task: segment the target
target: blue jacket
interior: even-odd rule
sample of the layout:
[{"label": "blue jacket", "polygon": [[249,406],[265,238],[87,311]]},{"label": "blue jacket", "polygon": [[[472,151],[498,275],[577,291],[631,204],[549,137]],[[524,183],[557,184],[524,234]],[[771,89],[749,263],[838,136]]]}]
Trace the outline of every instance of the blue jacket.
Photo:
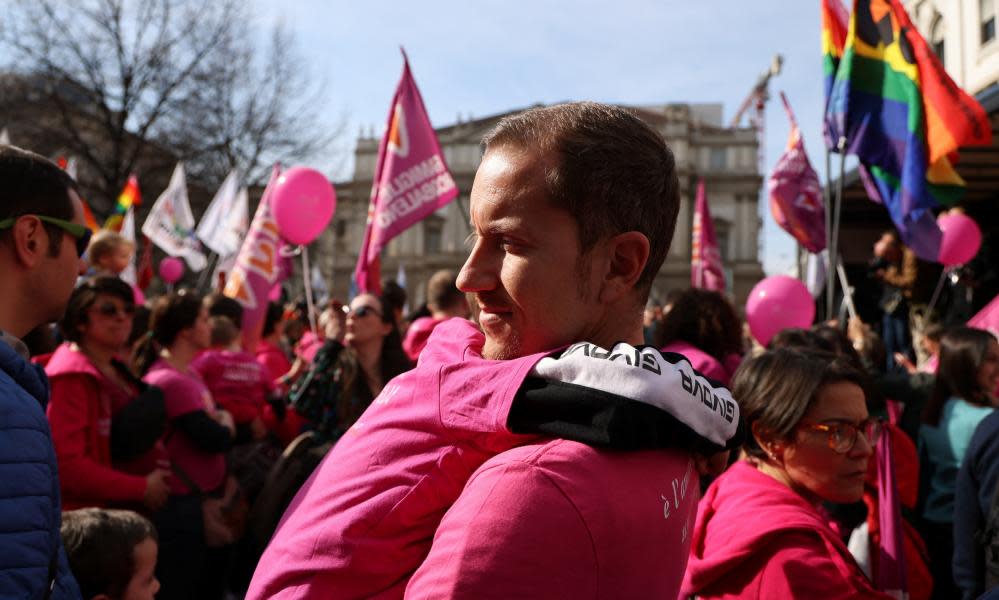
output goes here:
[{"label": "blue jacket", "polygon": [[56,457],[44,408],[49,396],[48,381],[42,369],[25,361],[7,343],[0,341],[0,599],[43,599],[49,583],[50,565],[53,557],[57,555],[56,580],[51,599],[79,599],[81,594],[70,570],[60,534],[61,517],[60,496]]},{"label": "blue jacket", "polygon": [[984,590],[984,549],[975,539],[975,535],[985,524],[999,479],[999,410],[981,421],[973,434],[957,479],[955,498],[954,527],[954,548],[953,569],[954,577],[965,598],[977,598]]}]

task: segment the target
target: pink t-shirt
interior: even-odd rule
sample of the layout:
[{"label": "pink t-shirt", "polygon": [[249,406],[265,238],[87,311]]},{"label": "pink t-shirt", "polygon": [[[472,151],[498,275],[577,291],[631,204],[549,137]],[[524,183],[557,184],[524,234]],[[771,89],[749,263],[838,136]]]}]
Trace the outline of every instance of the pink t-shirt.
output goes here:
[{"label": "pink t-shirt", "polygon": [[201,376],[215,401],[233,415],[234,421],[238,424],[245,424],[260,416],[268,394],[275,389],[273,382],[261,364],[257,362],[254,356],[246,352],[223,350],[209,350],[199,355],[191,364],[191,368]]},{"label": "pink t-shirt", "polygon": [[255,353],[256,360],[264,367],[269,377],[274,381],[286,374],[291,369],[292,365],[281,348],[265,340],[261,339],[257,345]]},{"label": "pink t-shirt", "polygon": [[[196,411],[203,410],[212,415],[217,409],[208,389],[195,371],[181,372],[164,360],[158,359],[143,378],[147,383],[157,386],[163,391],[167,416],[170,421],[177,417]],[[181,468],[202,491],[216,490],[223,482],[226,468],[224,454],[207,452],[199,448],[182,432],[168,425],[165,437],[167,450],[171,463]],[[184,495],[193,491],[174,473],[169,482],[173,495]]]},{"label": "pink t-shirt", "polygon": [[664,450],[621,452],[597,449],[573,441],[557,440],[513,448],[489,460],[476,471],[437,529],[431,551],[406,587],[406,597],[423,599],[450,598],[599,598],[677,598],[686,565],[699,492],[699,477],[688,452]]},{"label": "pink t-shirt", "polygon": [[422,317],[412,322],[407,330],[403,343],[403,349],[407,355],[414,364],[418,361],[420,354],[425,346],[430,335],[437,325],[443,322],[443,319],[436,319],[432,317]]},{"label": "pink t-shirt", "polygon": [[470,322],[456,318],[439,326],[416,368],[393,379],[356,423],[335,446],[293,500],[259,562],[246,599],[303,598],[362,598],[401,597],[408,579],[425,557],[440,519],[461,492],[467,480],[479,465],[499,452],[537,438],[510,433],[505,424],[513,398],[532,367],[544,353],[507,361],[488,361],[480,358],[484,337]]}]

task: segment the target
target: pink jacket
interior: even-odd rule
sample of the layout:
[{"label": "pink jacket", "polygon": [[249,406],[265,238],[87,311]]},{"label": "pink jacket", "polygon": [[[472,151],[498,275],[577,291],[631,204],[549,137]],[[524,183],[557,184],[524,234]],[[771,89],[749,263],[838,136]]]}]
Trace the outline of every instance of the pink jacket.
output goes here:
[{"label": "pink jacket", "polygon": [[685,452],[662,450],[619,452],[596,449],[576,442],[557,440],[519,447],[496,456],[477,470],[438,528],[431,551],[406,588],[406,597],[419,599],[456,598],[523,598],[568,599],[675,598],[686,566],[698,495],[699,479],[691,457]]},{"label": "pink jacket", "polygon": [[[580,549],[557,546],[562,529],[575,540],[588,535],[611,551],[594,549],[588,560],[601,570],[581,584],[590,592],[613,595],[612,587],[628,577],[626,556],[639,565],[634,579],[644,585],[649,581],[647,555],[661,561],[666,552],[680,565],[675,571],[656,562],[662,588],[676,591],[686,554],[681,514],[693,515],[688,458],[681,453],[658,451],[615,453],[565,441],[541,442],[539,437],[513,434],[507,426],[513,400],[528,374],[557,382],[569,390],[584,388],[620,393],[675,416],[704,438],[722,444],[735,436],[739,410],[726,389],[714,388],[692,371],[687,362],[669,363],[654,349],[640,350],[623,344],[607,350],[579,343],[552,359],[539,354],[502,362],[481,359],[484,337],[468,320],[452,319],[436,327],[415,369],[393,379],[327,456],[290,505],[256,570],[246,598],[401,598],[414,573],[426,559],[448,568],[423,568],[411,597],[431,592],[446,595],[466,586],[483,593],[493,585],[485,575],[487,569],[498,580],[502,574],[480,555],[461,556],[460,550],[477,547],[469,541],[451,536],[471,535],[479,548],[489,545],[503,522],[485,523],[476,532],[462,523],[482,510],[485,517],[505,519],[505,511],[489,511],[480,505],[491,492],[491,482],[502,478],[506,496],[496,496],[503,506],[515,505],[519,490],[546,510],[555,530],[543,523],[526,523],[507,538],[506,552],[515,552],[540,531],[543,552],[562,550],[567,556],[533,556],[551,559],[552,569],[565,569],[565,578],[580,571],[567,557]],[[478,566],[480,577],[460,578],[465,560]],[[658,519],[670,521],[666,527],[656,528]],[[441,525],[447,511],[448,527]],[[624,511],[610,510],[619,503]]]},{"label": "pink jacket", "polygon": [[845,545],[818,510],[798,494],[743,460],[735,464],[711,485],[699,505],[692,537],[691,554],[679,597],[739,599],[777,598],[826,599],[871,598],[887,600],[891,597],[876,590],[857,565]]},{"label": "pink jacket", "polygon": [[694,346],[682,340],[675,340],[662,348],[662,352],[671,352],[680,354],[687,358],[693,368],[700,373],[725,385],[729,385],[733,375],[740,362],[740,356],[732,355],[726,358],[724,363]]}]

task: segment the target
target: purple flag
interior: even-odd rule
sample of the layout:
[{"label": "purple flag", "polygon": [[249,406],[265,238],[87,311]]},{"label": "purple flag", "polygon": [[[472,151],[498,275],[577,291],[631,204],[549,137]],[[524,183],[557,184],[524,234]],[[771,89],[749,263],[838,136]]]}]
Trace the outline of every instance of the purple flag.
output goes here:
[{"label": "purple flag", "polygon": [[877,588],[897,598],[907,597],[906,571],[903,550],[903,527],[893,459],[891,429],[884,426],[876,446],[877,475],[878,487],[878,515],[880,527],[880,545],[877,550],[878,558],[875,583]]},{"label": "purple flag", "polygon": [[390,108],[386,132],[381,142],[368,211],[366,231],[354,275],[359,291],[380,293],[380,252],[390,240],[457,197],[458,189],[447,167],[437,138],[403,52],[404,69]]},{"label": "purple flag", "polygon": [[698,183],[693,222],[691,276],[691,287],[719,291],[725,291],[725,280],[720,252],[707,201],[703,178]]},{"label": "purple flag", "polygon": [[771,213],[779,226],[786,231],[811,253],[819,252],[826,248],[824,206],[821,186],[818,176],[810,164],[798,126],[792,110],[783,93],[780,94],[791,123],[791,128],[787,149],[778,161],[768,180]]},{"label": "purple flag", "polygon": [[244,350],[252,353],[259,341],[270,294],[291,272],[289,258],[281,252],[286,244],[280,234],[270,206],[273,186],[281,171],[280,166],[275,165],[245,239],[236,258],[236,263],[229,276],[223,294],[241,302],[244,310],[242,321],[242,336]]}]

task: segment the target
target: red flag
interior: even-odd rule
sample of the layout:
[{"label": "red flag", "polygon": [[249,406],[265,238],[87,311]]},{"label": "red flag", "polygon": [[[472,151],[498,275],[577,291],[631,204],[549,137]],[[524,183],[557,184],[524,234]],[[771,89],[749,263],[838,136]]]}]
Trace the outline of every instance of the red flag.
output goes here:
[{"label": "red flag", "polygon": [[137,286],[144,291],[149,285],[154,277],[154,273],[152,263],[152,255],[153,243],[145,236],[143,236],[143,251],[136,268],[137,272]]},{"label": "red flag", "polygon": [[725,291],[725,281],[721,257],[713,224],[707,202],[703,178],[698,183],[693,224],[692,259],[691,268],[691,287],[719,291]]},{"label": "red flag", "polygon": [[824,205],[821,185],[817,174],[810,164],[796,120],[785,96],[781,92],[781,97],[791,125],[787,149],[778,161],[768,180],[771,212],[777,224],[791,235],[810,252],[817,253],[826,248]]},{"label": "red flag", "polygon": [[408,64],[404,51],[404,69],[389,111],[386,133],[381,142],[368,211],[366,230],[354,276],[359,292],[380,293],[380,252],[390,240],[457,197],[458,189],[446,165],[444,157]]},{"label": "red flag", "polygon": [[906,570],[903,549],[903,529],[898,488],[896,481],[891,428],[884,427],[876,445],[878,496],[878,515],[880,535],[875,583],[877,588],[899,598],[907,597]]}]

